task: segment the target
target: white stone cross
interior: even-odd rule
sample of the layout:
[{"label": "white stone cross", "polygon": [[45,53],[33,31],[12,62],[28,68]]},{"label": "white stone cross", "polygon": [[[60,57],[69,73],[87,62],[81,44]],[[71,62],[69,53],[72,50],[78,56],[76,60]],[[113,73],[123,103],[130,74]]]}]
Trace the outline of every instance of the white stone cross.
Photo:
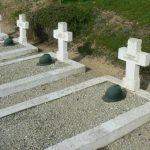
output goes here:
[{"label": "white stone cross", "polygon": [[19,20],[17,20],[17,27],[19,27],[20,35],[20,36],[18,40],[19,43],[23,45],[26,45],[27,44],[26,29],[30,28],[29,27],[29,22],[26,21],[26,17],[25,14],[21,14],[20,16],[19,14]]},{"label": "white stone cross", "polygon": [[73,36],[72,32],[68,32],[67,29],[67,23],[65,22],[59,22],[58,25],[58,29],[53,31],[53,34],[54,38],[58,39],[58,50],[56,54],[57,59],[61,61],[64,61],[68,59],[67,44],[67,42],[72,41],[73,37]]},{"label": "white stone cross", "polygon": [[4,41],[4,40],[8,38],[8,35],[2,32],[2,19],[3,21],[2,16],[0,13],[0,43],[1,45]]},{"label": "white stone cross", "polygon": [[131,38],[128,41],[128,47],[123,47],[119,49],[118,58],[122,60],[126,61],[126,70],[125,77],[123,79],[122,85],[126,88],[132,91],[136,91],[140,89],[140,83],[139,72],[140,66],[142,66],[144,67],[149,65],[150,63],[150,54],[148,53],[142,52],[141,49],[142,40],[141,39]]},{"label": "white stone cross", "polygon": [[1,25],[2,19],[2,15],[0,13],[0,35],[2,32],[2,30],[1,27],[2,29]]}]

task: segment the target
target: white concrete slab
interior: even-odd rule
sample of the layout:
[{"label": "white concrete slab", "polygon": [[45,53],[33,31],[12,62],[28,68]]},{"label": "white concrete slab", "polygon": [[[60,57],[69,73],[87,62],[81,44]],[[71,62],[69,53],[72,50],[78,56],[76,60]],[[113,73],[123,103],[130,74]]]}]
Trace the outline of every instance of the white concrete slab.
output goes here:
[{"label": "white concrete slab", "polygon": [[28,101],[23,102],[3,109],[0,109],[0,118],[23,110],[40,105],[44,103],[52,101],[62,97],[70,94],[81,90],[92,86],[103,82],[107,80],[106,79],[102,77],[94,79],[81,83],[82,84],[79,84],[75,85],[64,89],[62,90],[51,93],[35,98]]},{"label": "white concrete slab", "polygon": [[[0,62],[0,67],[3,66],[4,66],[17,63],[24,61],[29,60],[40,57],[44,54],[43,53],[39,53],[41,54],[38,54],[30,56],[19,58],[5,62]],[[48,53],[53,57],[55,57],[54,53]]]},{"label": "white concrete slab", "polygon": [[[53,82],[68,76],[71,75],[84,72],[85,70],[85,66],[69,59],[64,62],[69,65],[69,66],[62,68],[56,69],[51,71],[45,72],[29,77],[28,77],[14,81],[0,85],[0,97],[3,97],[8,95],[14,93],[28,89],[35,87],[39,85],[40,85]],[[10,62],[12,63],[18,63],[19,61],[23,61],[29,59],[37,57],[38,56],[39,57],[42,55],[36,55],[36,56],[28,57],[27,59],[27,57],[23,59],[20,59],[16,60]],[[52,57],[53,56],[55,59],[55,55],[54,53],[50,53]],[[7,63],[8,65],[8,62]]]},{"label": "white concrete slab", "polygon": [[[99,148],[101,148],[111,143],[129,133],[135,129],[139,127],[150,120],[150,102],[145,103],[145,104],[133,109],[110,120],[96,127],[86,131],[71,138],[65,140],[55,145],[51,146],[44,150],[95,150]],[[136,94],[150,101],[150,93],[146,91],[140,89],[139,91],[133,92],[132,93]],[[116,84],[122,85],[122,81],[113,77],[109,76],[104,76],[103,78],[102,76],[103,81],[108,81],[112,82]]]},{"label": "white concrete slab", "polygon": [[135,129],[139,127],[150,120],[150,102],[147,103],[134,109],[133,109],[125,113],[120,115],[115,118],[108,121],[96,127],[86,131],[73,137],[69,139],[67,139],[62,142],[48,148],[45,150],[95,150],[99,148],[101,148],[109,144],[125,135],[129,133]]},{"label": "white concrete slab", "polygon": [[[57,144],[46,149],[47,150],[95,150],[95,149],[103,147],[109,144],[119,138],[129,133],[133,130],[142,125],[150,120],[150,102],[145,103],[145,104],[135,108],[108,121],[96,127],[86,131],[71,138],[65,140],[60,143]],[[0,118],[10,115],[17,112],[37,106],[47,102],[53,101],[59,98],[66,96],[70,94],[98,84],[102,83],[106,81],[109,81],[113,83],[121,85],[122,84],[121,80],[115,78],[110,76],[103,76],[105,77],[100,77],[86,81],[76,85],[66,88],[62,90],[58,91],[35,98],[28,101],[17,104],[0,110]],[[140,90],[132,93],[137,94],[140,96],[143,97],[149,101],[150,101],[150,93],[142,90]]]},{"label": "white concrete slab", "polygon": [[35,53],[33,52],[38,52],[38,48],[28,43],[25,47],[21,48],[13,49],[15,50],[9,50],[1,52],[0,53],[0,61],[4,60],[11,59],[21,56],[28,54]]}]

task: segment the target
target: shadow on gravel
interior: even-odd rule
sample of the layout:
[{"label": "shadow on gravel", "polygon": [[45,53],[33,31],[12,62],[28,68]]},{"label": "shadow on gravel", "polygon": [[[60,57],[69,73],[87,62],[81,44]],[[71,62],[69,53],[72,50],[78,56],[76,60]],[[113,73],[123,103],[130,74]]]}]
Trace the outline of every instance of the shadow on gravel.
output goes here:
[{"label": "shadow on gravel", "polygon": [[85,56],[80,54],[76,57],[72,59],[75,61],[80,62]]},{"label": "shadow on gravel", "polygon": [[[77,62],[80,62],[85,56],[78,54],[80,55],[72,59],[73,60]],[[86,72],[90,71],[91,69],[92,68],[86,67]]]},{"label": "shadow on gravel", "polygon": [[110,150],[106,147],[101,148],[97,149],[98,150]]}]

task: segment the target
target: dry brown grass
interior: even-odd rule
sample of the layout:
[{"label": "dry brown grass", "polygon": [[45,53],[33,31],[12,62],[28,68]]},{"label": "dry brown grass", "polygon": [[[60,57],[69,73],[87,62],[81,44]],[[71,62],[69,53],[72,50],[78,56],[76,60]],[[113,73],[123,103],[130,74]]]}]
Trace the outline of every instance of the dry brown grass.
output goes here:
[{"label": "dry brown grass", "polygon": [[3,20],[3,25],[2,23],[3,28],[3,32],[10,33],[15,31],[16,25],[15,26],[16,19],[14,19],[14,15],[17,11],[21,11],[25,13],[26,11],[31,12],[41,8],[46,7],[46,6],[51,4],[52,2],[53,4],[53,0],[0,0],[0,14],[2,14]]}]

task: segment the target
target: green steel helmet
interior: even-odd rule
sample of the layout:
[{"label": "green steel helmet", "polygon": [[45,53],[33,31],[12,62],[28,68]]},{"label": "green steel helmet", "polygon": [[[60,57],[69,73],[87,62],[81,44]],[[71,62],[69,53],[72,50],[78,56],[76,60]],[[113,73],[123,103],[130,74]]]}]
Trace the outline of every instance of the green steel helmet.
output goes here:
[{"label": "green steel helmet", "polygon": [[12,38],[10,37],[9,37],[5,39],[4,42],[4,46],[10,46],[14,45],[14,42]]},{"label": "green steel helmet", "polygon": [[52,56],[51,58],[50,54],[44,54],[44,55],[40,57],[39,62],[38,61],[37,65],[46,66],[44,65],[49,65],[53,63]]},{"label": "green steel helmet", "polygon": [[116,85],[113,85],[107,89],[107,90],[104,96],[103,95],[103,100],[107,102],[115,102],[123,100],[126,96],[126,95],[123,91],[120,86],[115,84]]}]

